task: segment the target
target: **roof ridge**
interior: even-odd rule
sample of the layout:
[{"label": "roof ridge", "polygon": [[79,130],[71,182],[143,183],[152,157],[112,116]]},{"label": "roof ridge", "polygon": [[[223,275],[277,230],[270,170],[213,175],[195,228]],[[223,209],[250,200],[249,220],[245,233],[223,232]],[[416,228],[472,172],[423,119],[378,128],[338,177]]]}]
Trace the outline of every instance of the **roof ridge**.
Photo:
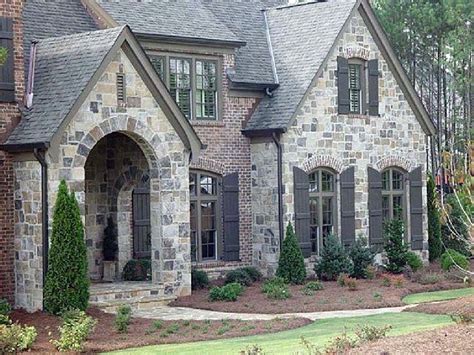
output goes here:
[{"label": "roof ridge", "polygon": [[357,0],[310,0],[308,1],[304,1],[292,4],[282,5],[272,8],[273,9],[278,10],[282,10],[297,7],[308,5],[322,4],[327,3],[347,3],[349,2],[356,3]]},{"label": "roof ridge", "polygon": [[31,41],[40,44],[48,44],[56,42],[60,42],[65,40],[77,38],[83,38],[89,36],[93,34],[102,34],[107,32],[112,33],[117,32],[117,35],[119,35],[127,25],[120,26],[111,28],[95,30],[91,31],[76,33],[68,35],[52,37],[45,38],[38,40],[34,39]]}]

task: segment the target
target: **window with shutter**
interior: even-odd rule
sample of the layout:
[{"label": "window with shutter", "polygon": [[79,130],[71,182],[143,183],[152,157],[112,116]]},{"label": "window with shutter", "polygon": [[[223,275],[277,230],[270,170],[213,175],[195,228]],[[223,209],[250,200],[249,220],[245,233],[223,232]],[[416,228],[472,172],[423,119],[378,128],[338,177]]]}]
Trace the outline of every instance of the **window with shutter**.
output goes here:
[{"label": "window with shutter", "polygon": [[397,219],[405,219],[406,213],[406,205],[405,200],[406,198],[405,183],[404,179],[405,173],[397,168],[387,168],[382,173],[382,215],[384,220]]},{"label": "window with shutter", "polygon": [[411,248],[414,250],[424,250],[423,239],[423,209],[422,190],[423,186],[422,181],[422,167],[418,167],[409,173],[410,189],[410,222],[411,230],[410,228],[411,240]]},{"label": "window with shutter", "polygon": [[191,119],[191,61],[183,58],[171,58],[170,61],[169,85],[171,94],[174,99],[185,116],[189,119]]},{"label": "window with shutter", "polygon": [[217,93],[216,62],[211,61],[197,60],[196,65],[196,119],[216,119],[217,109],[216,105],[217,103]]},{"label": "window with shutter", "polygon": [[340,174],[340,181],[341,227],[341,241],[344,246],[350,246],[355,240],[355,176],[354,178],[355,171],[354,167],[349,167]]},{"label": "window with shutter", "polygon": [[369,99],[369,115],[377,116],[379,113],[378,81],[379,81],[378,60],[376,59],[368,61],[368,77]]},{"label": "window with shutter", "polygon": [[380,172],[373,168],[368,167],[368,198],[369,220],[369,241],[371,246],[375,246],[379,251],[383,246],[383,227],[382,204],[382,177]]},{"label": "window with shutter", "polygon": [[224,234],[224,244],[223,259],[227,261],[240,261],[240,250],[239,209],[239,177],[238,172],[223,176],[223,212]]},{"label": "window with shutter", "polygon": [[311,256],[312,250],[312,246],[310,232],[310,221],[311,217],[310,212],[310,187],[308,174],[301,169],[295,167],[293,168],[294,188],[294,199],[295,221],[295,232],[304,257],[307,257]]},{"label": "window with shutter", "polygon": [[151,55],[150,58],[150,60],[155,70],[160,78],[164,81],[166,80],[165,75],[165,57],[163,56],[157,56]]},{"label": "window with shutter", "polygon": [[15,92],[14,69],[14,58],[13,35],[13,22],[11,18],[4,17],[0,17],[0,59],[3,59],[0,65],[0,102],[11,102],[15,101]]},{"label": "window with shutter", "polygon": [[349,112],[351,113],[360,114],[362,105],[361,102],[362,97],[361,90],[361,64],[349,64]]}]

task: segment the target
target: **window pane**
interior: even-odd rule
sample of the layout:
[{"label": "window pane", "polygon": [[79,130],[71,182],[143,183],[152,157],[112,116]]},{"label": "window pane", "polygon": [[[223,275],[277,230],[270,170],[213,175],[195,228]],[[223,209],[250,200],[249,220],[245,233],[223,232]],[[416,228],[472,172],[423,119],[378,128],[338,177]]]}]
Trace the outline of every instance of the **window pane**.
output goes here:
[{"label": "window pane", "polygon": [[170,70],[170,92],[172,96],[175,100],[185,116],[190,118],[190,101],[191,97],[190,72],[190,61],[186,59],[171,58],[169,72]]},{"label": "window pane", "polygon": [[392,171],[392,186],[393,190],[402,190],[403,188],[403,173],[402,175],[399,171],[393,170]]},{"label": "window pane", "polygon": [[382,190],[388,191],[390,188],[389,181],[390,171],[384,171],[382,174]]},{"label": "window pane", "polygon": [[310,236],[313,254],[318,252],[319,229],[320,231],[318,218],[319,212],[319,207],[318,209],[319,203],[319,199],[317,198],[311,198],[310,201]]},{"label": "window pane", "polygon": [[198,119],[215,119],[217,111],[216,70],[216,63],[211,61],[206,61],[198,60],[196,63],[196,115]]},{"label": "window pane", "polygon": [[196,262],[197,258],[197,214],[196,203],[191,202],[190,207],[190,217],[191,239],[191,260]]},{"label": "window pane", "polygon": [[203,259],[215,258],[216,234],[216,217],[215,202],[201,202],[201,250]]},{"label": "window pane", "polygon": [[209,176],[205,175],[201,175],[200,180],[200,191],[201,195],[216,195],[217,193],[217,182],[216,178]]},{"label": "window pane", "polygon": [[191,173],[189,177],[189,187],[190,195],[192,196],[196,196],[196,174]]},{"label": "window pane", "polygon": [[329,172],[325,171],[322,171],[321,173],[322,189],[323,192],[330,192],[334,191],[334,175]]},{"label": "window pane", "polygon": [[383,196],[382,199],[382,211],[383,219],[386,220],[390,219],[390,211],[389,200],[389,196]]},{"label": "window pane", "polygon": [[158,74],[161,79],[164,80],[165,80],[165,58],[161,56],[150,56],[150,60],[155,70]]},{"label": "window pane", "polygon": [[322,224],[325,225],[332,225],[333,215],[332,203],[333,199],[332,197],[324,197],[322,200],[322,213],[323,219]]},{"label": "window pane", "polygon": [[402,195],[397,195],[393,196],[393,215],[395,219],[402,219],[403,215],[403,200]]},{"label": "window pane", "polygon": [[309,175],[309,191],[312,192],[318,192],[319,188],[319,172],[314,172]]}]

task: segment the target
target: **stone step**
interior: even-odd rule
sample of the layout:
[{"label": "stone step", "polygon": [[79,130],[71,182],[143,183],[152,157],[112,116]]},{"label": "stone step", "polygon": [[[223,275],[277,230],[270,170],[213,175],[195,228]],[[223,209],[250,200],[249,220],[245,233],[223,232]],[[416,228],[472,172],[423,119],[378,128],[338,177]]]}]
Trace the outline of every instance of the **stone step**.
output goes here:
[{"label": "stone step", "polygon": [[176,300],[176,297],[163,298],[149,297],[145,297],[140,299],[125,299],[109,301],[97,302],[90,302],[90,305],[97,307],[108,313],[115,313],[117,310],[117,308],[123,305],[129,305],[132,310],[148,310],[168,305],[172,301]]}]

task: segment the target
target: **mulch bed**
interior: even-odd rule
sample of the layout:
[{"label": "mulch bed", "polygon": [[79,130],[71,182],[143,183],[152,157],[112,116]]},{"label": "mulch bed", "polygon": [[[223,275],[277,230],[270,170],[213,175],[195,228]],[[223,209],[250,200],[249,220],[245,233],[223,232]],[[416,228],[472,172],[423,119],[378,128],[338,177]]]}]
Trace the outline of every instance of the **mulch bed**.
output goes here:
[{"label": "mulch bed", "polygon": [[246,288],[244,292],[236,302],[210,302],[208,298],[209,290],[205,289],[193,291],[193,295],[179,298],[170,305],[174,306],[187,307],[227,312],[248,313],[262,313],[275,314],[309,312],[362,309],[367,308],[377,308],[403,306],[401,299],[408,294],[422,292],[459,288],[463,287],[462,283],[444,280],[432,285],[422,285],[405,279],[403,287],[389,286],[391,287],[382,286],[381,279],[373,280],[357,280],[358,286],[357,290],[352,291],[345,287],[341,287],[335,281],[323,282],[324,289],[315,292],[313,296],[304,295],[302,291],[303,285],[293,285],[289,287],[292,297],[284,300],[275,300],[269,299],[261,291],[262,282],[258,282]]},{"label": "mulch bed", "polygon": [[[306,318],[279,319],[264,321],[244,321],[234,320],[212,321],[159,321],[160,325],[158,329],[153,325],[157,320],[138,318],[133,318],[127,333],[123,334],[116,331],[114,327],[114,315],[106,313],[94,308],[88,310],[88,314],[98,320],[95,330],[90,336],[85,345],[84,352],[102,352],[134,347],[139,347],[149,345],[219,339],[276,332],[299,327],[312,323]],[[48,340],[58,337],[58,327],[61,323],[61,318],[40,312],[28,313],[22,310],[14,310],[11,314],[12,320],[24,324],[35,326],[38,332],[38,336],[31,350],[33,352],[43,353],[56,351]]]},{"label": "mulch bed", "polygon": [[431,314],[453,314],[460,313],[469,315],[474,318],[474,296],[469,296],[467,297],[463,297],[458,299],[440,302],[432,303],[421,304],[409,309],[405,310],[405,311],[426,313]]}]

